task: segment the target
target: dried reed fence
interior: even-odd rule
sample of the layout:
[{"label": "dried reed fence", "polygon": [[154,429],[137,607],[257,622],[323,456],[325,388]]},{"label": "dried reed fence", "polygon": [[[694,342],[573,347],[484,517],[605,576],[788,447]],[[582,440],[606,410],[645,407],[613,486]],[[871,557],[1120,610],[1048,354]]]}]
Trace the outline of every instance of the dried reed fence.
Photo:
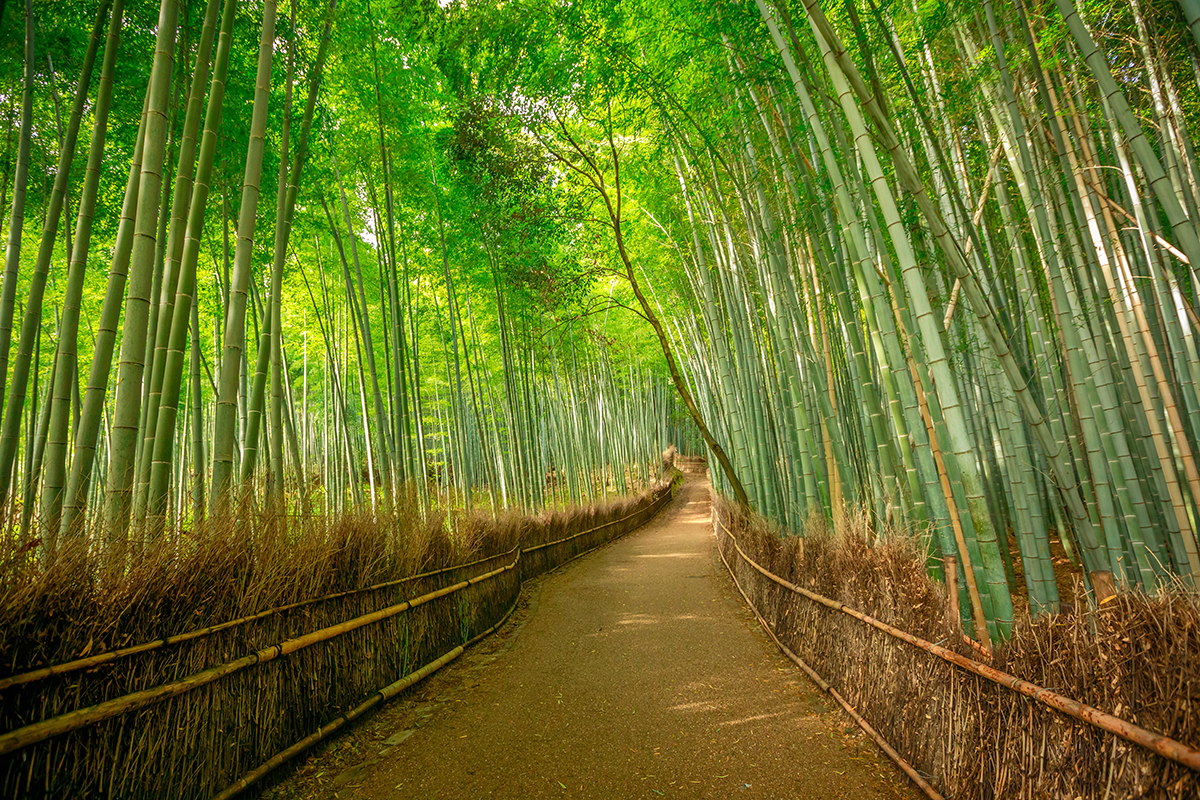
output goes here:
[{"label": "dried reed fence", "polygon": [[384,519],[349,517],[332,522],[313,520],[286,533],[261,525],[254,536],[212,525],[197,538],[163,543],[120,579],[106,579],[97,556],[83,552],[66,553],[46,569],[9,567],[0,590],[0,797],[206,798],[243,789],[281,762],[453,659],[464,647],[495,629],[514,607],[523,580],[553,568],[646,522],[672,498],[674,484],[666,483],[635,499],[535,516],[464,516],[448,532],[444,517],[425,520],[407,513]]},{"label": "dried reed fence", "polygon": [[[977,659],[951,618],[944,589],[927,578],[924,557],[911,537],[873,538],[863,518],[849,513],[841,529],[831,533],[820,516],[809,519],[805,538],[782,538],[759,518],[751,518],[729,503],[714,502],[714,527],[720,551],[748,599],[776,637],[842,695],[939,793],[953,798],[1192,798],[1200,796],[1200,773],[1143,747],[971,672],[850,615],[780,585],[747,563],[749,558],[780,579],[953,652],[954,658]],[[1194,598],[1178,591],[1155,597],[1125,592],[1099,609],[1019,622],[1010,640],[994,651],[990,666],[1181,743],[1183,757],[1194,759],[1200,738],[1200,613]]]}]

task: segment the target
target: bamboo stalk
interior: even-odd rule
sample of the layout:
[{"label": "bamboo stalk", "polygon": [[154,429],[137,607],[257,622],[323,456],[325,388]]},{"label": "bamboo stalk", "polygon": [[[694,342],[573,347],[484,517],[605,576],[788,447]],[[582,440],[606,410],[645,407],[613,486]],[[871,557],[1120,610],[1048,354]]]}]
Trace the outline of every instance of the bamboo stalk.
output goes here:
[{"label": "bamboo stalk", "polygon": [[[30,372],[30,363],[42,319],[43,303],[55,242],[69,187],[69,181],[89,86],[100,42],[104,35],[104,21],[107,3],[101,3],[87,45],[66,132],[59,150],[53,185],[48,200],[42,233],[30,283],[25,292],[25,309],[15,358],[5,397],[3,423],[0,427],[0,504],[5,500],[9,491]],[[19,228],[24,221],[14,217],[11,224]]]},{"label": "bamboo stalk", "polygon": [[[32,0],[24,0],[24,63],[20,122],[16,166],[13,177],[12,201],[5,253],[5,264],[2,287],[0,291],[0,401],[4,401],[8,385],[9,361],[17,284],[20,268],[20,257],[29,170],[35,77],[35,19]],[[7,475],[0,480],[9,480]]]},{"label": "bamboo stalk", "polygon": [[229,285],[229,304],[226,308],[220,376],[220,389],[217,402],[210,498],[210,514],[214,516],[228,512],[233,490],[234,419],[237,413],[238,399],[247,393],[238,391],[239,365],[245,364],[245,319],[257,209],[260,196],[260,183],[269,97],[270,76],[274,45],[277,7],[275,0],[265,0],[259,46],[253,107],[239,216],[233,273]]}]

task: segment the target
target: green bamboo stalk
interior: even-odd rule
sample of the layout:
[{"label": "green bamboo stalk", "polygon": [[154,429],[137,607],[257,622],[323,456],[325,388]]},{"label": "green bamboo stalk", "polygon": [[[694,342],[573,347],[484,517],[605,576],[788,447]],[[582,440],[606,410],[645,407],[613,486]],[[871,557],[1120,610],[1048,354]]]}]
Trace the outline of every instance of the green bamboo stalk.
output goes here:
[{"label": "green bamboo stalk", "polygon": [[179,10],[177,0],[163,0],[160,10],[156,47],[151,74],[144,149],[128,279],[128,294],[125,310],[107,478],[107,506],[105,514],[105,527],[115,539],[123,540],[127,534],[138,437],[151,285],[153,278],[163,167],[166,155],[167,111]]},{"label": "green bamboo stalk", "polygon": [[[271,310],[268,326],[270,365],[270,423],[269,428],[272,458],[268,475],[266,498],[268,508],[278,516],[285,511],[283,441],[283,419],[282,328],[281,318],[282,306],[282,262],[278,259],[271,276],[269,305]],[[287,213],[287,167],[295,67],[295,0],[292,5],[291,34],[288,39],[287,75],[284,90],[283,120],[280,138],[280,162],[277,185],[276,232],[284,225],[283,214]]]},{"label": "green bamboo stalk", "polygon": [[216,410],[210,502],[210,514],[214,516],[228,512],[233,486],[234,420],[237,414],[239,366],[244,354],[246,306],[258,202],[269,97],[271,66],[274,47],[276,12],[276,0],[265,0],[259,48],[253,107],[239,216],[237,239],[230,289],[229,304],[226,308],[219,390]]},{"label": "green bamboo stalk", "polygon": [[[150,475],[146,501],[147,520],[151,535],[160,535],[166,528],[166,498],[171,476],[172,455],[184,362],[184,348],[192,321],[198,262],[205,222],[212,171],[222,118],[236,6],[236,0],[225,0],[212,73],[212,85],[209,91],[194,182],[189,181],[191,193],[179,262],[174,267],[178,277],[174,299],[161,313],[160,319],[170,315],[170,328],[163,334],[163,351],[157,412],[154,416],[155,431],[149,442]],[[192,349],[199,351],[198,330],[193,333]]]},{"label": "green bamboo stalk", "polygon": [[[327,53],[336,1],[330,0],[320,44],[311,71],[308,96],[290,169],[284,171],[288,148],[283,148],[277,204],[272,270],[272,287],[277,279],[281,282],[284,264],[286,260],[299,185]],[[249,392],[245,392],[247,375],[243,375],[243,393],[246,397],[245,408],[245,443],[240,473],[242,482],[249,481],[257,464],[258,440],[261,422],[265,409],[265,391],[272,350],[271,332],[278,322],[280,312],[277,303],[270,302],[264,315],[253,385]],[[282,493],[282,438],[272,450],[279,453],[279,486]],[[289,86],[285,91],[285,120],[290,108],[290,76]],[[285,124],[285,145],[291,127]],[[277,429],[281,438],[284,429],[281,424]],[[280,331],[279,340],[282,348],[282,335]],[[282,296],[282,282],[278,293]]]},{"label": "green bamboo stalk", "polygon": [[204,407],[201,383],[201,349],[199,319],[199,305],[193,302],[191,315],[192,321],[191,331],[192,345],[190,352],[191,391],[190,400],[190,410],[192,422],[192,523],[194,527],[202,526],[205,515],[205,468]]},{"label": "green bamboo stalk", "polygon": [[[147,343],[150,356],[146,363],[141,449],[137,464],[138,476],[135,488],[133,516],[141,524],[147,512],[155,449],[159,427],[157,422],[162,402],[164,374],[174,317],[176,297],[181,278],[181,266],[186,236],[186,226],[190,223],[189,204],[193,198],[198,141],[201,124],[201,108],[212,62],[213,45],[221,4],[220,0],[208,0],[187,99],[183,130],[176,165],[167,239],[159,244],[164,250],[161,282],[152,300],[150,328],[151,338]],[[178,310],[186,328],[190,323],[190,309],[182,308]]]},{"label": "green bamboo stalk", "polygon": [[[4,401],[8,385],[9,361],[17,282],[19,277],[20,257],[30,160],[34,84],[35,80],[35,23],[31,0],[25,0],[25,22],[24,75],[16,168],[14,172],[12,202],[6,250],[3,283],[0,289],[0,401]],[[1,480],[8,480],[7,473]]]},{"label": "green bamboo stalk", "polygon": [[1033,430],[1051,466],[1055,479],[1067,502],[1073,522],[1083,545],[1088,569],[1100,595],[1112,594],[1112,577],[1102,556],[1101,545],[1088,517],[1087,510],[1069,463],[1055,442],[1036,397],[1032,395],[1002,331],[997,323],[995,311],[963,257],[962,251],[939,212],[931,203],[918,173],[896,137],[893,124],[883,113],[864,83],[855,65],[845,55],[839,39],[815,0],[803,0],[810,22],[829,44],[839,71],[844,74],[854,92],[867,111],[893,162],[902,187],[912,193],[953,273],[962,283],[964,291],[1007,378],[1015,393],[1023,415]]},{"label": "green bamboo stalk", "polygon": [[[41,322],[43,300],[56,238],[61,218],[89,85],[100,42],[103,36],[107,3],[102,3],[97,13],[83,61],[66,132],[60,149],[53,187],[47,205],[44,224],[31,282],[26,292],[26,303],[16,355],[6,396],[3,424],[0,428],[0,504],[7,498],[18,442],[19,432],[37,329]],[[24,220],[14,219],[12,224],[19,227]]]},{"label": "green bamboo stalk", "polygon": [[[335,162],[334,171],[338,182],[343,216],[347,226],[351,253],[357,281],[357,296],[354,302],[357,309],[355,321],[362,338],[366,356],[366,367],[371,380],[372,398],[376,423],[374,455],[378,461],[379,473],[383,479],[385,496],[390,503],[393,491],[391,484],[391,461],[387,421],[379,383],[368,303],[363,283],[361,266],[358,254],[357,235],[354,230],[340,173]],[[353,285],[346,288],[353,294]]]},{"label": "green bamboo stalk", "polygon": [[[89,376],[74,439],[71,469],[64,498],[62,535],[78,536],[83,532],[84,514],[89,504],[89,493],[99,434],[107,414],[105,403],[117,332],[130,264],[149,116],[148,112],[150,94],[149,90],[144,99],[141,119],[126,186],[114,249],[95,342]],[[105,436],[107,465],[111,452],[111,429],[106,429]]]},{"label": "green bamboo stalk", "polygon": [[77,360],[79,316],[104,153],[113,88],[113,80],[124,16],[124,0],[113,0],[106,38],[104,56],[93,114],[94,119],[84,183],[80,198],[73,246],[64,293],[62,323],[59,333],[46,453],[44,457],[45,481],[42,491],[40,521],[50,538],[58,535],[62,517],[63,490],[67,477],[66,464],[70,432],[68,423],[73,395],[78,392]]}]

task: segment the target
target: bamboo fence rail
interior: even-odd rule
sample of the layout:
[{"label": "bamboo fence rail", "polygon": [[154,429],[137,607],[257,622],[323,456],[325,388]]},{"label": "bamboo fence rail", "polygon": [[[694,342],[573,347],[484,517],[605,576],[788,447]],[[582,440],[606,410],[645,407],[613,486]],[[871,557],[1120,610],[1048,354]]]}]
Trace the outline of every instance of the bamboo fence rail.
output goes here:
[{"label": "bamboo fence rail", "polygon": [[125,696],[65,714],[0,735],[0,756],[51,737],[172,698],[246,668],[267,662],[393,616],[502,574],[516,567],[520,558],[520,552],[512,563],[471,579],[459,582],[365,615],[263,648],[254,653],[193,675],[182,680]]},{"label": "bamboo fence rail", "polygon": [[217,795],[213,800],[227,800],[248,788],[274,769],[315,744],[363,714],[381,702],[390,698],[428,677],[463,654],[467,648],[499,629],[510,616],[519,602],[519,597],[513,603],[500,620],[483,632],[432,661],[380,690],[355,708],[324,725],[317,731],[277,754],[258,767],[244,775]]},{"label": "bamboo fence rail", "polygon": [[70,661],[0,679],[0,690],[37,681],[45,678],[103,665],[122,658],[189,641],[251,623],[269,617],[324,602],[383,589],[467,568],[514,553],[519,548],[515,547],[507,551],[459,565],[455,565],[369,586],[329,594],[272,608],[214,625]]},{"label": "bamboo fence rail", "polygon": [[829,598],[796,585],[770,572],[745,554],[735,536],[718,516],[714,514],[714,521],[730,540],[741,559],[769,580],[788,591],[855,618],[891,636],[987,680],[1031,698],[1056,710],[1136,744],[1193,770],[1200,770],[1200,752],[1184,743],[1169,738],[1088,705],[959,654],[890,625]]},{"label": "bamboo fence rail", "polygon": [[[349,712],[328,723],[317,731],[276,755],[239,779],[213,798],[213,800],[228,800],[248,788],[272,770],[317,743],[384,700],[388,699],[424,679],[462,655],[466,649],[499,629],[515,609],[519,598],[514,598],[513,603],[501,618],[489,628],[431,662],[383,688]],[[664,492],[650,504],[621,518],[554,541],[527,548],[532,551],[561,544],[629,520],[648,511],[656,514],[673,496],[673,490]],[[605,541],[565,560],[557,565],[556,569],[609,543]],[[515,568],[525,550],[520,550],[512,564],[495,572],[502,572]],[[492,577],[493,572],[479,578]],[[639,522],[635,529],[645,522]]]},{"label": "bamboo fence rail", "polygon": [[185,642],[254,622],[265,618],[324,602],[383,589],[455,571],[462,570],[515,553],[519,549],[526,553],[552,547],[623,522],[645,509],[632,514],[585,530],[561,539],[524,548],[514,547],[507,551],[462,564],[454,565],[364,587],[324,595],[273,608],[210,626],[50,666],[0,679],[0,690],[37,681],[45,678],[103,665],[118,659]]},{"label": "bamboo fence rail", "polygon": [[723,551],[718,546],[718,552],[737,588],[749,607],[754,612],[762,627],[785,655],[800,667],[817,685],[823,691],[831,695],[850,716],[931,800],[944,800],[943,796],[934,789],[845,699],[839,692],[802,659],[781,642],[740,584]]},{"label": "bamboo fence rail", "polygon": [[[375,692],[356,706],[244,774],[217,796],[229,797],[254,783],[273,768],[336,731],[382,701],[423,679],[459,656],[469,646],[499,628],[515,606],[522,581],[588,553],[616,537],[607,535],[593,546],[579,552],[563,552],[552,558],[553,548],[577,542],[582,537],[626,525],[617,535],[636,529],[664,507],[674,495],[674,482],[648,494],[632,512],[553,541],[515,548],[477,560],[353,590],[339,592],[275,608],[208,627],[4,678],[0,689],[10,688],[53,676],[110,665],[116,660],[190,641],[302,607],[445,574],[512,556],[511,561],[488,571],[354,617],[350,619],[289,638],[166,683],[78,708],[0,734],[0,757],[7,757],[35,744],[180,697],[196,689],[363,628],[510,573],[518,576],[508,610],[486,630]],[[540,555],[537,566],[524,561],[527,552]],[[441,632],[442,640],[453,637]]]}]

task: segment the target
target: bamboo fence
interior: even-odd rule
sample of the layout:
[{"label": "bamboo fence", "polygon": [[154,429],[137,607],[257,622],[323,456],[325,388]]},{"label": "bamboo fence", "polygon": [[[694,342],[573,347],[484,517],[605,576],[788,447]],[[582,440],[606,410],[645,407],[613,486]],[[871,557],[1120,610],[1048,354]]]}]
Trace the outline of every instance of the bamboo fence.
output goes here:
[{"label": "bamboo fence", "polygon": [[[926,580],[918,580],[921,561],[897,545],[872,546],[856,533],[785,540],[730,508],[717,508],[713,518],[719,553],[741,593],[776,643],[871,736],[929,797],[1194,797],[1200,788],[1200,729],[1187,708],[1195,702],[1196,687],[1190,675],[1197,617],[1195,603],[1125,594],[1093,612],[1017,626],[1013,638],[993,653],[993,665],[980,662],[958,634],[945,594]],[[1142,646],[1143,626],[1158,631],[1157,646]],[[1122,641],[1115,658],[1089,658]],[[1024,680],[1013,673],[1041,675],[1037,680]]]},{"label": "bamboo fence", "polygon": [[634,501],[519,521],[518,546],[471,562],[289,604],[195,630],[0,678],[0,794],[9,797],[228,797],[247,788],[272,769],[458,657],[469,646],[498,628],[515,606],[522,583],[642,525],[670,501],[675,483],[658,487]]}]

